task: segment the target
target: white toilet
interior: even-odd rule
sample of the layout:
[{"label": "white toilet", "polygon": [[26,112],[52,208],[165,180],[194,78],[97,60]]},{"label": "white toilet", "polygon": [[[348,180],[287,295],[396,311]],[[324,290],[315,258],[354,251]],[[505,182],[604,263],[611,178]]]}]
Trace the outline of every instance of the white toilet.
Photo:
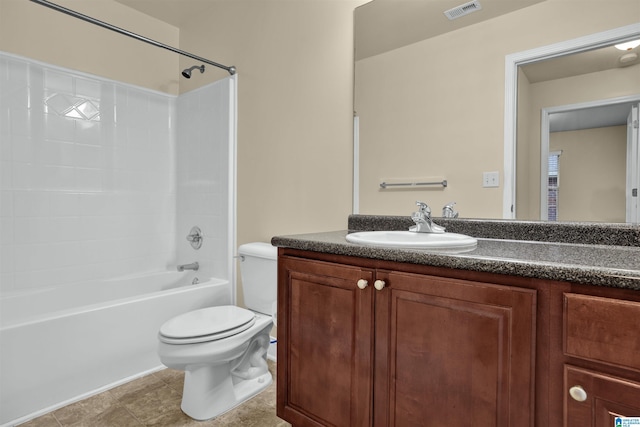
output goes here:
[{"label": "white toilet", "polygon": [[249,309],[232,306],[218,306],[197,310],[180,315],[164,323],[160,329],[158,354],[162,363],[170,368],[186,371],[181,408],[189,416],[197,420],[207,420],[222,414],[262,391],[273,382],[266,361],[266,355],[270,342],[270,332],[273,326],[272,316],[277,298],[277,249],[268,243],[257,242],[241,245],[238,250],[241,261],[241,272],[245,304]]}]

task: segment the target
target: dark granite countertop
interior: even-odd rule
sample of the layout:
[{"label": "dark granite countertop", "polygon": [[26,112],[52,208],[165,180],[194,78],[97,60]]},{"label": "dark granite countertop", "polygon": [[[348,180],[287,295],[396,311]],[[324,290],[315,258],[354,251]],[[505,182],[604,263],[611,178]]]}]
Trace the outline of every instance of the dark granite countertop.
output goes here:
[{"label": "dark granite countertop", "polygon": [[[473,228],[466,228],[467,234],[478,237],[478,247],[472,251],[458,254],[450,254],[432,251],[412,249],[392,249],[368,247],[350,243],[345,240],[348,230],[274,237],[271,243],[275,246],[342,255],[492,273],[628,289],[640,291],[640,248],[634,240],[634,236],[640,235],[638,227],[631,227],[631,237],[627,236],[622,237],[624,243],[632,243],[625,245],[577,243],[568,239],[558,242],[507,239],[502,236],[498,239],[486,237],[473,233]],[[391,221],[400,221],[401,227],[395,228],[387,222],[373,227],[369,224],[363,227],[360,221],[363,217],[353,216],[348,220],[351,231],[367,229],[405,229],[405,218],[389,217]],[[448,231],[461,232],[463,220],[454,231],[447,227]],[[487,226],[485,221],[476,221],[481,228]],[[529,229],[532,223],[526,223]]]}]

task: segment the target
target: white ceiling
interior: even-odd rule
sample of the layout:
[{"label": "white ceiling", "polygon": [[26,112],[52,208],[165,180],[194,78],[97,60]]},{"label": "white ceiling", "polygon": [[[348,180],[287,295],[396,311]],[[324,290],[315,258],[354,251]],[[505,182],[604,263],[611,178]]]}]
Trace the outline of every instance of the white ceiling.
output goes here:
[{"label": "white ceiling", "polygon": [[637,105],[637,102],[627,102],[607,106],[595,107],[551,114],[549,118],[549,128],[550,132],[558,132],[597,128],[603,127],[625,125],[627,124],[627,119],[631,110],[632,105]]},{"label": "white ceiling", "polygon": [[521,66],[530,83],[534,83],[602,71],[627,66],[635,65],[640,63],[640,47],[633,50],[638,56],[635,60],[624,64],[620,62],[620,58],[628,52],[621,51],[612,46],[608,46],[602,48],[534,63]]},{"label": "white ceiling", "polygon": [[445,16],[444,12],[455,7],[468,3],[470,0],[446,0],[430,1],[408,0],[375,0],[356,8],[355,29],[356,61],[382,53],[423,40],[468,26],[539,3],[546,0],[479,0],[482,9],[454,20],[450,20]]},{"label": "white ceiling", "polygon": [[194,17],[200,15],[210,9],[218,2],[223,0],[114,0],[122,4],[165,22],[176,27],[180,27]]},{"label": "white ceiling", "polygon": [[[546,0],[480,0],[482,9],[461,19],[449,21],[442,12],[467,2],[469,0],[443,0],[431,1],[409,0],[375,0],[357,7],[360,25],[356,26],[357,59],[363,58],[428,38],[526,7]],[[227,1],[244,1],[242,0],[114,0],[122,4],[177,27],[184,25],[192,18],[202,14],[220,2]]]},{"label": "white ceiling", "polygon": [[[465,3],[467,0],[447,0],[429,1],[407,0],[376,0],[364,4],[356,9],[356,27],[355,32],[356,60],[364,58],[422,40],[526,7],[546,0],[479,0],[483,9],[462,18],[451,21],[444,16],[444,11]],[[523,70],[531,83],[604,70],[620,66],[618,60],[622,53],[612,48],[607,48],[524,66]],[[122,4],[177,27],[182,26],[195,16],[201,15],[223,0],[115,0]],[[633,64],[640,63],[639,57]]]}]

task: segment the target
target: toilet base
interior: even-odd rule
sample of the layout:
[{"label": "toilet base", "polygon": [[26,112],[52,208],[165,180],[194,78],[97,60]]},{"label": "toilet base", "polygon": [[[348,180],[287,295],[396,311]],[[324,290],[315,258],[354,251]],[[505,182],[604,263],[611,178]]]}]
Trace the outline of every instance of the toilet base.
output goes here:
[{"label": "toilet base", "polygon": [[[202,421],[212,419],[225,413],[258,394],[269,386],[273,381],[271,373],[267,372],[255,378],[242,380],[235,384],[229,373],[229,367],[225,365],[220,365],[215,367],[207,366],[186,372],[181,408],[184,413],[195,420]],[[225,375],[227,378],[220,379],[219,374]],[[217,384],[213,388],[211,384]]]},{"label": "toilet base", "polygon": [[235,335],[220,340],[186,344],[173,344],[160,341],[158,351],[162,363],[171,368],[185,371],[181,409],[187,415],[196,420],[202,421],[217,417],[235,407],[264,390],[273,382],[266,358],[270,340],[269,333],[273,325],[271,316],[256,314],[256,322],[252,327]]}]

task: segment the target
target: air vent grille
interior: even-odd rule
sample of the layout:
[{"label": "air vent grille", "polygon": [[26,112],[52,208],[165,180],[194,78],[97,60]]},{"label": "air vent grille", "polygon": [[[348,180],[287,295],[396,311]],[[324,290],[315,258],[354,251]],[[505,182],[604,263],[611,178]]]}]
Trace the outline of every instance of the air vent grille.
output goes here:
[{"label": "air vent grille", "polygon": [[450,21],[451,20],[456,19],[482,9],[481,5],[480,5],[479,1],[475,0],[445,11],[444,13]]}]

